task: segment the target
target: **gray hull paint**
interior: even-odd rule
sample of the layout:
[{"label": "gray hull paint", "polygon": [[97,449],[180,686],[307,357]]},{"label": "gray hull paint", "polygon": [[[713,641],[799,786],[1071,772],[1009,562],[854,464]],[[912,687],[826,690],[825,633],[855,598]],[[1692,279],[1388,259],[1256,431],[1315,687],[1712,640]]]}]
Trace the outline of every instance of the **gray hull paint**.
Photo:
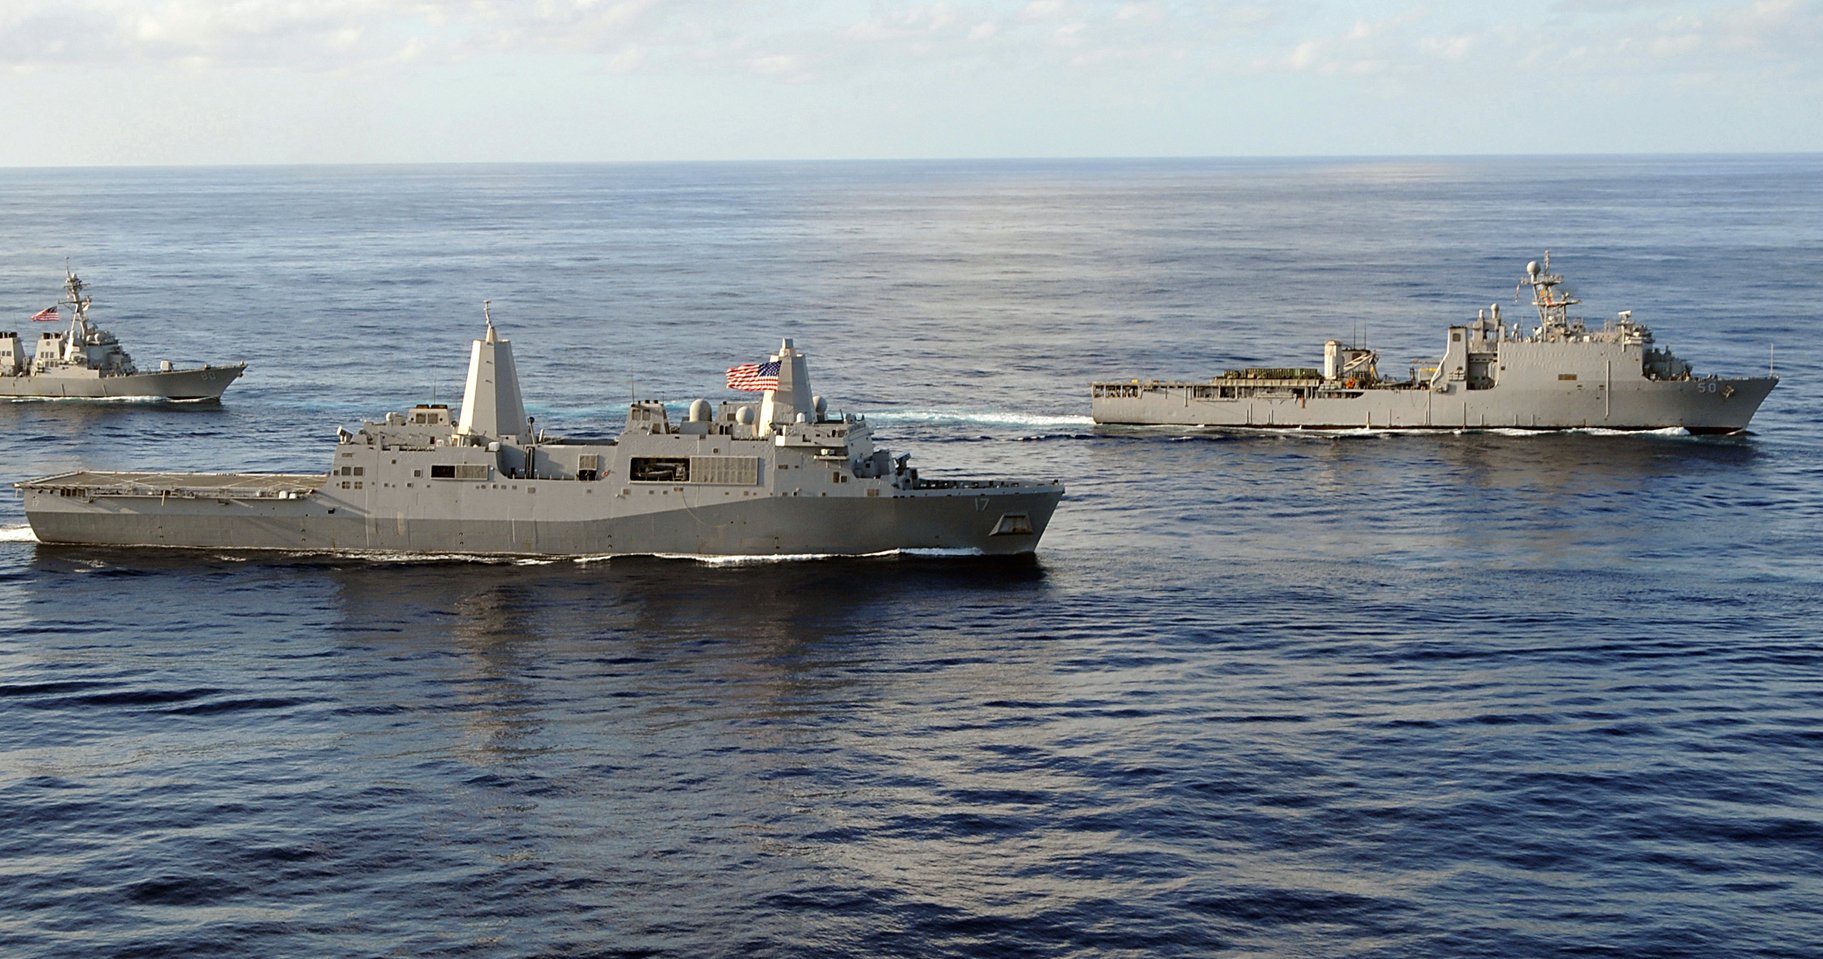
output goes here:
[{"label": "gray hull paint", "polygon": [[1610,387],[1597,383],[1567,389],[1507,387],[1471,390],[1457,384],[1444,392],[1425,388],[1372,388],[1341,395],[1212,398],[1200,395],[1210,384],[1141,382],[1135,396],[1094,396],[1091,416],[1099,424],[1162,425],[1233,428],[1296,429],[1497,429],[1553,430],[1590,428],[1629,431],[1683,428],[1693,433],[1729,433],[1743,430],[1778,380],[1762,377],[1661,382],[1639,380]]},{"label": "gray hull paint", "polygon": [[[410,553],[543,556],[650,555],[863,555],[910,549],[951,550],[996,555],[1028,553],[1035,548],[1062,494],[1061,487],[1002,488],[988,493],[950,492],[914,493],[883,499],[771,496],[732,503],[583,518],[549,518],[578,494],[563,495],[556,480],[465,497],[469,504],[498,518],[476,519],[367,515],[356,505],[330,497],[313,496],[299,500],[90,498],[27,490],[27,508],[35,535],[43,543],[132,547],[149,546],[353,553]],[[1030,525],[1012,533],[996,533],[1008,512],[1028,516]],[[542,511],[527,500],[542,495],[553,507]]]},{"label": "gray hull paint", "polygon": [[325,474],[126,473],[81,471],[18,483],[36,538],[48,544],[326,552],[554,556],[657,554],[721,556],[860,555],[923,549],[1002,555],[1033,552],[1065,490],[1055,482],[921,479],[906,457],[875,447],[865,417],[827,415],[823,402],[810,394],[805,357],[786,342],[771,360],[777,381],[758,402],[693,403],[687,420],[674,424],[661,402],[635,402],[617,441],[573,442],[539,433],[525,414],[508,341],[498,339],[490,321],[485,340],[474,342],[460,423],[443,406],[427,405],[341,432]]},{"label": "gray hull paint", "polygon": [[88,399],[147,398],[186,401],[219,399],[223,393],[245,370],[245,364],[123,375],[86,375],[40,374],[0,375],[0,397],[58,399]]}]

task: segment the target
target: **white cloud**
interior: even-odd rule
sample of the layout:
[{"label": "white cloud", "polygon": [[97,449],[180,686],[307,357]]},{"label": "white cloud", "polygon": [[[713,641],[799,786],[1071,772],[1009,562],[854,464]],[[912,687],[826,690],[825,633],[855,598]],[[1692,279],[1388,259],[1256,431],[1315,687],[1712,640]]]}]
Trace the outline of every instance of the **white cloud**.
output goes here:
[{"label": "white cloud", "polygon": [[1023,11],[1023,15],[1026,19],[1035,20],[1041,20],[1053,18],[1062,14],[1063,4],[1058,0],[1031,0],[1026,5]]},{"label": "white cloud", "polygon": [[1557,8],[1546,27],[1559,35],[1578,37],[1577,49],[1553,53],[1539,50],[1530,61],[1540,67],[1608,73],[1618,68],[1672,79],[1709,82],[1720,76],[1746,78],[1815,73],[1819,62],[1816,51],[1823,48],[1823,4],[1793,0],[1675,0],[1656,3],[1620,2]]},{"label": "white cloud", "polygon": [[1118,21],[1136,21],[1157,22],[1164,19],[1166,14],[1163,4],[1156,2],[1129,2],[1121,5],[1115,12],[1114,19]]},{"label": "white cloud", "polygon": [[963,29],[953,4],[945,2],[906,7],[882,16],[871,17],[847,28],[842,34],[848,39],[866,42],[877,42],[938,37],[957,34]]},{"label": "white cloud", "polygon": [[1454,36],[1426,37],[1421,39],[1420,48],[1426,53],[1436,58],[1449,61],[1459,61],[1467,59],[1478,41],[1474,35],[1460,34]]},{"label": "white cloud", "polygon": [[787,54],[775,54],[750,58],[747,63],[752,72],[759,75],[799,82],[810,79],[811,75],[800,57]]},{"label": "white cloud", "polygon": [[1315,67],[1322,61],[1322,48],[1320,42],[1312,40],[1303,42],[1296,46],[1288,58],[1288,65],[1295,70],[1307,70]]},{"label": "white cloud", "polygon": [[1544,75],[1597,72],[1610,76],[1618,69],[1707,80],[1723,75],[1750,77],[1792,72],[1815,74],[1822,65],[1815,52],[1823,47],[1823,4],[1786,0],[1673,0],[1647,3],[1639,0],[1585,0],[1558,4],[1537,15],[1511,13],[1493,3],[1476,13],[1459,7],[1413,6],[1382,17],[1358,17],[1337,8],[1326,30],[1310,30],[1286,40],[1282,57],[1254,60],[1264,67],[1320,75],[1356,76],[1380,73],[1400,77],[1426,77],[1435,69],[1472,60],[1493,71]]},{"label": "white cloud", "polygon": [[542,0],[536,4],[497,0],[470,0],[464,4],[420,0],[10,0],[0,18],[0,54],[11,64],[40,63],[51,67],[66,62],[178,62],[294,70],[329,69],[392,61],[408,50],[420,59],[459,60],[487,50],[530,48],[581,51],[610,49],[651,15],[659,0]]},{"label": "white cloud", "polygon": [[[1324,0],[503,0],[0,0],[0,107],[13,127],[12,162],[151,161],[471,157],[477,148],[454,130],[520,131],[491,142],[569,156],[873,155],[1169,151],[1536,148],[1511,120],[1514,106],[1547,97],[1570,128],[1604,135],[1581,142],[1671,145],[1691,139],[1690,111],[1705,104],[1734,133],[1727,142],[1768,142],[1809,150],[1823,135],[1805,109],[1823,82],[1823,0],[1556,0],[1520,6],[1498,0],[1397,0],[1382,4]],[[112,108],[92,141],[56,136],[69,113]],[[1668,134],[1646,128],[1660,113],[1677,118]],[[365,140],[348,129],[388,131]]]},{"label": "white cloud", "polygon": [[634,72],[645,62],[646,56],[645,51],[637,46],[629,46],[609,56],[605,66],[608,72],[616,74],[626,74]]},{"label": "white cloud", "polygon": [[1686,56],[1701,49],[1704,41],[1703,36],[1696,32],[1682,32],[1673,34],[1665,34],[1653,38],[1648,42],[1647,47],[1652,55],[1659,57],[1679,57]]},{"label": "white cloud", "polygon": [[1330,75],[1364,75],[1382,72],[1394,64],[1407,63],[1414,32],[1429,15],[1424,9],[1412,9],[1379,19],[1357,18],[1339,34],[1304,39],[1294,45],[1283,61],[1284,66],[1296,71]]},{"label": "white cloud", "polygon": [[1521,13],[1493,0],[1444,5],[1417,0],[1362,17],[1358,5],[1329,0],[1274,4],[1253,0],[777,0],[762,5],[739,0],[177,0],[7,0],[0,4],[0,62],[21,73],[100,64],[274,73],[431,70],[483,59],[572,57],[610,75],[765,77],[790,83],[818,79],[834,83],[910,69],[966,70],[985,78],[1119,70],[1132,79],[1154,74],[1161,88],[1201,75],[1214,79],[1242,72],[1297,72],[1316,77],[1385,76],[1447,86],[1454,65],[1474,60],[1480,69],[1511,74],[1630,70],[1696,77],[1818,73],[1823,39],[1823,0],[1577,0]]}]

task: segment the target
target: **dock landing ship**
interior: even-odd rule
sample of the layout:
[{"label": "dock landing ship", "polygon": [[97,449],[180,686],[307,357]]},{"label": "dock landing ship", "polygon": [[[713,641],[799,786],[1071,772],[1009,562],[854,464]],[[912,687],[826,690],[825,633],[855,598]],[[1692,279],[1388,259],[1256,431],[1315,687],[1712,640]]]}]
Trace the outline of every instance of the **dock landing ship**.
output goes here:
[{"label": "dock landing ship", "polygon": [[184,401],[218,400],[228,386],[245,372],[246,364],[177,368],[168,360],[161,360],[157,371],[140,371],[112,333],[94,326],[87,315],[92,299],[84,294],[85,284],[72,272],[66,271],[65,298],[31,317],[34,321],[55,322],[61,319],[57,308],[68,305],[71,315],[67,330],[40,333],[29,361],[17,331],[0,331],[0,398],[71,399],[115,399],[142,398]]},{"label": "dock landing ship", "polygon": [[967,554],[1032,553],[1065,490],[1059,482],[924,478],[905,455],[874,448],[870,424],[860,415],[832,415],[810,390],[806,358],[788,338],[764,369],[758,401],[692,402],[683,422],[672,422],[662,402],[635,401],[616,441],[578,442],[545,435],[525,413],[509,340],[499,337],[489,315],[484,338],[473,342],[460,418],[443,405],[429,404],[340,431],[327,474],[76,472],[16,483],[35,536],[41,543],[255,550],[550,556],[640,554],[716,556],[855,555],[914,550]]},{"label": "dock landing ship", "polygon": [[1568,315],[1578,301],[1558,289],[1564,278],[1551,273],[1548,251],[1542,263],[1528,263],[1522,285],[1531,287],[1539,325],[1528,333],[1503,321],[1497,305],[1479,312],[1473,324],[1449,326],[1444,355],[1434,368],[1413,369],[1408,380],[1381,377],[1377,352],[1327,341],[1322,368],[1252,368],[1229,372],[1204,382],[1181,382],[1141,379],[1092,383],[1091,414],[1096,423],[1233,428],[1320,429],[1489,429],[1558,430],[1592,428],[1631,431],[1682,428],[1692,433],[1742,432],[1778,380],[1776,376],[1726,378],[1695,375],[1690,364],[1655,344],[1651,332],[1625,311],[1597,330]]}]

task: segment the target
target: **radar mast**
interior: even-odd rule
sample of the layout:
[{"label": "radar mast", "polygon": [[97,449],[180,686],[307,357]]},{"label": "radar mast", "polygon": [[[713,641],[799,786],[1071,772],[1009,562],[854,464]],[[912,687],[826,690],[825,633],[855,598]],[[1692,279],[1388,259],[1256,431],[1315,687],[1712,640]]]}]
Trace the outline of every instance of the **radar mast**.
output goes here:
[{"label": "radar mast", "polygon": [[1528,262],[1526,267],[1527,279],[1521,282],[1530,284],[1533,290],[1533,304],[1538,312],[1540,323],[1539,336],[1552,339],[1554,334],[1562,333],[1569,328],[1568,308],[1581,302],[1564,291],[1560,293],[1555,289],[1563,283],[1563,276],[1550,273],[1550,252],[1546,250],[1542,265],[1537,261]]}]

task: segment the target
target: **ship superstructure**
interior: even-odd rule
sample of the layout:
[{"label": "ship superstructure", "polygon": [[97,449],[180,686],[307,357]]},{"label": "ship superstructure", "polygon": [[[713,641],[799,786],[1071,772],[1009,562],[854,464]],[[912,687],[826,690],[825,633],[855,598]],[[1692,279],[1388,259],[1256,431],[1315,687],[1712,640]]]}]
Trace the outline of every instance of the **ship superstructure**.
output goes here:
[{"label": "ship superstructure", "polygon": [[1542,263],[1528,262],[1521,288],[1530,287],[1539,324],[1528,332],[1503,320],[1497,304],[1478,312],[1474,322],[1449,327],[1444,353],[1435,366],[1412,370],[1404,380],[1381,376],[1378,352],[1329,340],[1321,368],[1247,368],[1199,382],[1138,379],[1092,383],[1092,416],[1097,423],[1242,428],[1372,429],[1469,429],[1512,428],[1538,430],[1597,428],[1629,431],[1682,428],[1696,434],[1743,431],[1779,378],[1698,376],[1689,364],[1655,342],[1649,329],[1626,311],[1597,329],[1569,316],[1569,308],[1579,302],[1562,289],[1563,276],[1551,273],[1548,251]]}]

